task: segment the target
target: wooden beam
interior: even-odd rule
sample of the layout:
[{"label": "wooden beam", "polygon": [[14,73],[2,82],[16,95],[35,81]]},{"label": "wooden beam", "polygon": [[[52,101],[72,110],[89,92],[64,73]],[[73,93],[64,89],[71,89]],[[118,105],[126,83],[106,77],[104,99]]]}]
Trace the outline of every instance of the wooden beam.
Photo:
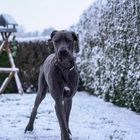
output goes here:
[{"label": "wooden beam", "polygon": [[1,32],[2,39],[5,40],[4,33],[5,32]]},{"label": "wooden beam", "polygon": [[[15,75],[15,80],[17,85],[18,91],[20,94],[23,94],[23,90],[19,77],[17,72],[15,72],[14,77]],[[10,49],[8,44],[6,48],[8,56],[11,64],[12,68],[16,68],[13,57],[12,56],[11,50]]]},{"label": "wooden beam", "polygon": [[3,83],[0,88],[0,94],[2,94],[10,81],[14,75],[14,72],[10,72],[9,76],[7,77]]},{"label": "wooden beam", "polygon": [[17,29],[15,28],[9,29],[11,28],[0,28],[0,32],[17,32]]},{"label": "wooden beam", "polygon": [[0,55],[5,45],[6,41],[3,41],[0,47]]},{"label": "wooden beam", "polygon": [[9,60],[11,65],[11,68],[0,68],[0,73],[10,73],[9,75],[5,80],[0,88],[0,94],[3,92],[10,81],[13,75],[15,78],[15,79],[18,91],[20,94],[23,94],[23,90],[18,74],[19,69],[17,68],[16,68],[13,57],[12,58],[12,53],[10,49],[10,47],[8,41],[9,36],[10,38],[11,32],[6,32],[2,31],[4,32],[1,31],[1,35],[2,35],[3,42],[0,47],[0,54],[3,50],[3,48],[5,49],[8,55]]},{"label": "wooden beam", "polygon": [[4,32],[4,34],[7,40],[8,40],[9,36],[10,38],[11,32]]},{"label": "wooden beam", "polygon": [[5,73],[14,72],[18,72],[20,70],[17,68],[0,68],[0,73]]}]

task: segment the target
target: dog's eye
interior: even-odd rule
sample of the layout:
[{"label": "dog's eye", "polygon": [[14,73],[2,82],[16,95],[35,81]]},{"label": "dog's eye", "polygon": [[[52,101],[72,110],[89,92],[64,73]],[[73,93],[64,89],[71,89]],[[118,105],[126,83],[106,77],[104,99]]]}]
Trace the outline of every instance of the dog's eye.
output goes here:
[{"label": "dog's eye", "polygon": [[67,38],[67,43],[71,43],[73,41],[68,39]]},{"label": "dog's eye", "polygon": [[58,42],[59,44],[59,40],[58,40],[53,41],[57,44]]}]

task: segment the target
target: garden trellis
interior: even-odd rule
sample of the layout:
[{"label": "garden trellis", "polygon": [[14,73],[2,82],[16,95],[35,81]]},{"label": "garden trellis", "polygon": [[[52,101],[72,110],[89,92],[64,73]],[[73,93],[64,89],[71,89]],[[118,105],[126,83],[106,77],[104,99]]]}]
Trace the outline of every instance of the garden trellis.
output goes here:
[{"label": "garden trellis", "polygon": [[10,15],[6,14],[0,14],[0,31],[2,38],[2,42],[0,46],[0,56],[3,51],[6,51],[11,67],[9,68],[0,67],[0,74],[3,73],[9,73],[9,75],[4,81],[0,87],[0,94],[2,94],[10,81],[11,81],[12,77],[15,77],[16,84],[17,86],[18,92],[22,94],[23,93],[23,89],[19,78],[18,73],[19,69],[16,66],[14,62],[14,61],[11,50],[9,42],[9,38],[11,34],[16,32],[17,31],[16,29],[17,23]]}]

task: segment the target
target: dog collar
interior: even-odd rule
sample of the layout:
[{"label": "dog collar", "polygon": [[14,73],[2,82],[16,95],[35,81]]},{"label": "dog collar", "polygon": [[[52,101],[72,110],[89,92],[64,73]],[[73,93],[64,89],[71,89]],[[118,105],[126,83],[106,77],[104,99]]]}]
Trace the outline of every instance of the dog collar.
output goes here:
[{"label": "dog collar", "polygon": [[61,69],[63,70],[72,71],[74,68],[75,66],[73,61],[73,66],[69,68],[63,66],[58,60],[59,59],[56,59],[55,64],[57,66]]}]

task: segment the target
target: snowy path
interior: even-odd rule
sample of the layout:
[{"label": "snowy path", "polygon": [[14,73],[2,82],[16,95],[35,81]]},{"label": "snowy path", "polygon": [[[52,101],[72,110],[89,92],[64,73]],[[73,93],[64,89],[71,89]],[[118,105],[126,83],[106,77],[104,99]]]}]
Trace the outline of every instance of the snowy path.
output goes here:
[{"label": "snowy path", "polygon": [[[74,97],[73,108],[71,114],[70,122],[70,126],[73,136],[73,140],[140,140],[140,116],[135,113],[124,108],[120,108],[113,105],[95,97],[80,92]],[[27,123],[29,115],[31,111],[35,97],[35,94],[29,95],[25,95],[21,96],[16,94],[11,94],[5,95],[0,96],[0,140],[60,140],[59,128],[58,124],[57,119],[54,112],[54,103],[52,99],[49,94],[42,103],[38,111],[37,119],[36,119],[34,131],[30,133],[24,134],[24,129]]]}]

